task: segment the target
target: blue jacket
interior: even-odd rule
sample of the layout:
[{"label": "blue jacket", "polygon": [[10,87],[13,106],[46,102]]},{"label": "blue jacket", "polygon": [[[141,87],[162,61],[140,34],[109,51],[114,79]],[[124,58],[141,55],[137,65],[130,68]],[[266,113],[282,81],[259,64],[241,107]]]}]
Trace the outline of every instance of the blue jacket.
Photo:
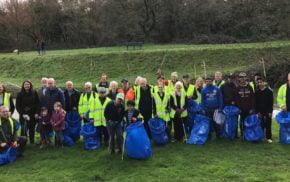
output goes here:
[{"label": "blue jacket", "polygon": [[223,106],[223,99],[222,94],[219,88],[213,85],[214,86],[209,87],[207,86],[202,89],[201,96],[202,99],[201,104],[202,108],[206,110],[209,109],[218,109],[222,110]]},{"label": "blue jacket", "polygon": [[46,89],[44,99],[44,104],[45,104],[44,106],[48,108],[48,109],[50,113],[53,109],[53,106],[56,101],[57,103],[57,101],[61,103],[63,108],[65,108],[65,99],[64,94],[60,88],[54,87],[56,88],[50,89]]}]

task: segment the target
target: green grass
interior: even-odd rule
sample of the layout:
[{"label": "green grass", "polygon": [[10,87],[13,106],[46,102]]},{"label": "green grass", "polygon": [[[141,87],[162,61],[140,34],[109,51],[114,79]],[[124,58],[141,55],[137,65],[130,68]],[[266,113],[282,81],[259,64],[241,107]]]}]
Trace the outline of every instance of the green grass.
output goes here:
[{"label": "green grass", "polygon": [[87,181],[157,181],[289,181],[290,173],[289,169],[290,161],[290,145],[282,145],[278,143],[278,125],[274,123],[273,131],[274,135],[274,144],[260,143],[250,143],[237,140],[233,142],[226,140],[212,140],[203,146],[189,145],[182,143],[171,143],[161,147],[153,145],[154,156],[148,160],[144,160],[140,161],[127,158],[122,162],[121,155],[109,155],[107,149],[103,148],[96,151],[83,151],[81,142],[72,148],[56,149],[53,147],[45,150],[41,150],[34,146],[28,146],[25,157],[18,159],[15,163],[1,167],[0,177],[1,181],[13,181],[17,182],[22,181]]},{"label": "green grass", "polygon": [[35,52],[24,52],[19,55],[11,54],[0,54],[0,80],[3,82],[11,82],[17,84],[21,84],[24,79],[31,79],[36,86],[39,86],[39,81],[42,76],[49,76],[54,77],[58,80],[58,85],[62,86],[66,80],[73,80],[78,88],[82,87],[84,82],[91,81],[94,83],[98,82],[99,78],[102,73],[107,73],[111,80],[119,80],[124,77],[128,77],[133,82],[136,76],[140,75],[148,78],[151,83],[155,84],[155,73],[159,67],[163,70],[168,79],[172,71],[178,71],[180,75],[188,73],[195,77],[194,64],[196,68],[196,76],[204,76],[202,64],[205,60],[208,75],[212,75],[217,69],[226,73],[245,70],[254,67],[259,70],[263,68],[259,62],[263,57],[267,65],[274,61],[278,62],[290,56],[290,41],[280,41],[278,42],[252,43],[246,44],[228,44],[206,45],[182,45],[178,44],[166,45],[145,45],[142,50],[131,50],[127,51],[124,47],[114,47],[67,50],[49,50],[45,56],[37,56]]}]

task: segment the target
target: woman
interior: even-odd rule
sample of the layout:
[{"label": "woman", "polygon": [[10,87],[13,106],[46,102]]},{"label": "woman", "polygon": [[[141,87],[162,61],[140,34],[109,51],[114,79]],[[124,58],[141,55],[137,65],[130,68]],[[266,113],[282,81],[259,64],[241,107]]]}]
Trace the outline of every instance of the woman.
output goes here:
[{"label": "woman", "polygon": [[37,93],[34,89],[33,91],[33,86],[31,82],[27,80],[23,82],[21,90],[18,94],[16,100],[16,108],[19,114],[20,121],[21,125],[21,136],[27,136],[27,131],[28,129],[29,133],[30,144],[34,144],[35,128],[38,116],[38,114],[39,98]]},{"label": "woman", "polygon": [[116,98],[116,96],[118,92],[118,83],[115,81],[111,81],[110,84],[110,88],[109,86],[110,89],[108,95],[106,96],[112,100],[115,100]]},{"label": "woman", "polygon": [[202,77],[198,77],[196,81],[193,95],[192,99],[198,104],[202,103],[201,102],[201,92],[204,86],[204,81]]},{"label": "woman", "polygon": [[8,107],[10,112],[11,112],[11,116],[12,115],[15,109],[14,103],[13,102],[13,98],[12,98],[10,93],[6,92],[5,86],[2,84],[0,84],[0,106],[4,106]]},{"label": "woman", "polygon": [[175,89],[174,93],[171,94],[170,103],[171,111],[170,116],[173,121],[174,127],[174,136],[175,140],[179,141],[183,139],[184,135],[184,130],[183,125],[185,121],[188,114],[187,111],[187,100],[186,92],[184,91],[182,82],[178,81],[175,85]]}]

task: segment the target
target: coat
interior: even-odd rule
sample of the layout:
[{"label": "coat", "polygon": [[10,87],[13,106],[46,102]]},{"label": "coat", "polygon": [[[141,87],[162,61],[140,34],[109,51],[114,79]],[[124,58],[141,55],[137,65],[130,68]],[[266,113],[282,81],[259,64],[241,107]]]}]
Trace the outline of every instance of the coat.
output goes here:
[{"label": "coat", "polygon": [[34,117],[35,114],[38,113],[39,105],[39,97],[37,92],[35,91],[31,91],[33,92],[27,92],[29,93],[23,92],[19,92],[16,98],[16,108],[18,112],[20,115],[27,114],[31,117]]},{"label": "coat", "polygon": [[55,132],[62,131],[65,129],[65,117],[66,113],[62,108],[59,112],[53,111],[51,117],[50,122],[52,126],[52,127]]},{"label": "coat", "polygon": [[78,105],[80,96],[80,92],[74,89],[73,89],[71,94],[70,96],[68,90],[66,90],[64,91],[65,103],[65,110],[68,112],[72,111],[74,107],[78,110]]},{"label": "coat", "polygon": [[65,108],[65,100],[64,95],[61,89],[56,87],[52,89],[48,89],[45,91],[44,102],[44,106],[47,107],[50,113],[52,112],[54,103],[58,101],[59,102],[61,103],[63,108]]}]

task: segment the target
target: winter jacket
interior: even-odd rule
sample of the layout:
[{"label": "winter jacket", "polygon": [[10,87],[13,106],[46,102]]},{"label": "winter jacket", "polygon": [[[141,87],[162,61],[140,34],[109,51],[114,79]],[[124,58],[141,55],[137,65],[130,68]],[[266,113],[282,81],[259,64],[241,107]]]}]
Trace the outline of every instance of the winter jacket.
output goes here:
[{"label": "winter jacket", "polygon": [[222,85],[221,85],[220,89],[223,97],[223,102],[224,106],[235,105],[236,103],[236,87],[235,83],[230,82],[226,82]]},{"label": "winter jacket", "polygon": [[59,131],[63,131],[65,128],[65,118],[66,112],[62,109],[58,111],[53,111],[50,119],[50,122],[54,131],[58,132]]},{"label": "winter jacket", "polygon": [[210,109],[218,109],[222,110],[223,106],[223,101],[222,94],[219,88],[218,87],[213,85],[209,87],[207,86],[202,89],[201,98],[202,98],[201,105],[205,110]]},{"label": "winter jacket", "polygon": [[73,110],[73,108],[77,108],[75,109],[78,110],[78,105],[80,96],[80,92],[74,89],[71,92],[71,96],[68,90],[66,90],[64,91],[65,103],[65,109],[68,113],[69,112]]},{"label": "winter jacket", "polygon": [[273,104],[274,100],[273,95],[273,91],[267,87],[263,90],[258,89],[255,93],[255,104],[256,112],[259,113],[265,114],[272,113],[273,109]]},{"label": "winter jacket", "polygon": [[255,107],[255,101],[254,92],[252,88],[249,84],[245,84],[247,85],[239,85],[237,86],[236,95],[237,103],[236,105],[240,108],[242,112],[249,112],[250,110],[254,111]]},{"label": "winter jacket", "polygon": [[39,112],[39,97],[36,91],[32,91],[30,92],[19,92],[16,98],[16,108],[18,112],[20,115],[27,114],[31,117],[34,117],[35,114]]},{"label": "winter jacket", "polygon": [[58,101],[59,102],[61,103],[63,108],[65,108],[65,100],[64,95],[61,89],[56,87],[52,89],[48,89],[45,91],[44,102],[45,103],[44,106],[47,107],[50,113],[52,112],[54,103]]}]

